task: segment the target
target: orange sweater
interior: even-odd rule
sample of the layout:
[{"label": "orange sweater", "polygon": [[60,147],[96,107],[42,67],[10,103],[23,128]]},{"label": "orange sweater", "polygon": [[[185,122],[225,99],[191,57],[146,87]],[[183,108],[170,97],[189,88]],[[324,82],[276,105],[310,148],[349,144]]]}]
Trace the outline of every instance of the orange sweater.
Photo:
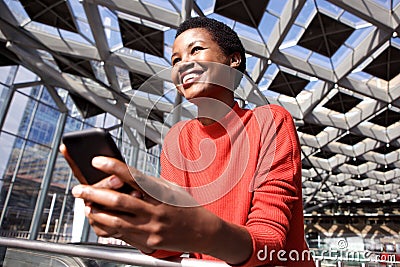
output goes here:
[{"label": "orange sweater", "polygon": [[[240,109],[237,104],[220,122],[205,126],[196,119],[176,124],[166,136],[161,157],[161,177],[184,187],[201,204],[224,220],[246,227],[253,240],[253,254],[243,266],[255,266],[275,264],[290,266],[314,266],[314,262],[306,260],[310,257],[304,238],[301,177],[301,161],[298,137],[290,114],[284,108],[274,105],[269,105],[250,110]],[[173,252],[158,251],[151,255],[158,257],[164,257],[177,254]],[[201,259],[216,260],[210,256],[195,253],[191,256]],[[230,242],[228,236],[226,242]]]}]

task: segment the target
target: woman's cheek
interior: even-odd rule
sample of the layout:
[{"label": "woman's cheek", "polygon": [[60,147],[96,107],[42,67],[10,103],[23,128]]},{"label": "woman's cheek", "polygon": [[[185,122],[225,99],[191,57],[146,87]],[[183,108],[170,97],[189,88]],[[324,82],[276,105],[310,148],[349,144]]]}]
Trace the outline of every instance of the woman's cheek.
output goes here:
[{"label": "woman's cheek", "polygon": [[176,87],[178,87],[179,84],[181,84],[180,79],[179,70],[178,72],[178,67],[176,66],[174,66],[171,71],[171,78]]}]

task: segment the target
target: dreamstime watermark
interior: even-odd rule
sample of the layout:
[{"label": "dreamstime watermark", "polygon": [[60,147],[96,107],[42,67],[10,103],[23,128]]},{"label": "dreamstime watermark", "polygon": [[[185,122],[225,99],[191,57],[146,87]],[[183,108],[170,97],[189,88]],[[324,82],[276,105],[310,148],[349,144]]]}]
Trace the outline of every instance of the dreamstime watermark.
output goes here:
[{"label": "dreamstime watermark", "polygon": [[396,255],[382,254],[377,254],[373,252],[369,251],[353,250],[348,250],[348,242],[344,239],[340,239],[337,243],[337,248],[332,248],[321,250],[306,250],[302,251],[292,250],[287,251],[285,250],[279,250],[269,249],[266,244],[263,249],[260,249],[257,253],[257,257],[259,261],[274,261],[278,260],[282,262],[301,262],[315,260],[323,261],[324,260],[328,260],[338,262],[342,261],[345,262],[375,262],[396,263]]}]

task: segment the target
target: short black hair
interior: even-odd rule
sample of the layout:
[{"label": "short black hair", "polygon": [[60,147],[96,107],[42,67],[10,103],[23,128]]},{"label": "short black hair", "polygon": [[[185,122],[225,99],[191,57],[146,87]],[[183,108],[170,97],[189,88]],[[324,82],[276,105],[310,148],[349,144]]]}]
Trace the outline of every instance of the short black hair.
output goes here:
[{"label": "short black hair", "polygon": [[226,55],[230,55],[235,52],[239,52],[241,56],[241,63],[237,69],[244,74],[246,67],[246,61],[245,50],[241,41],[235,31],[225,24],[221,22],[211,18],[205,17],[194,17],[188,19],[181,23],[177,30],[175,38],[185,31],[190,29],[197,28],[201,28],[205,29],[209,32],[216,43],[220,46],[222,50]]}]

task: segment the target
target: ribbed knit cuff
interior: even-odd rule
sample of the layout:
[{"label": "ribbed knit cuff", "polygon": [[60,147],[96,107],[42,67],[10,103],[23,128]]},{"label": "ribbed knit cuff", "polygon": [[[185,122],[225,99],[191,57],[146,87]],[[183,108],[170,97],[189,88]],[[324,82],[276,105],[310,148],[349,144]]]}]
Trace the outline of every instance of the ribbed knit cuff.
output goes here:
[{"label": "ribbed knit cuff", "polygon": [[172,257],[179,256],[183,253],[174,251],[160,250],[155,250],[154,252],[150,253],[143,253],[145,254],[153,257],[162,259],[163,258],[167,258]]}]

